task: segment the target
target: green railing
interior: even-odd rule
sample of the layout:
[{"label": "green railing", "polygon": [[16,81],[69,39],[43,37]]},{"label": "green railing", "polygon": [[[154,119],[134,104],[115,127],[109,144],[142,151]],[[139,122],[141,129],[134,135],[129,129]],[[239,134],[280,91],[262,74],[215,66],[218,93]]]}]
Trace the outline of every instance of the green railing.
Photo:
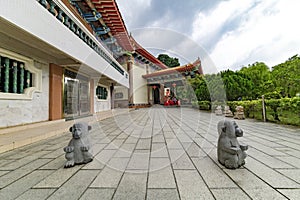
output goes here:
[{"label": "green railing", "polygon": [[[89,35],[89,34],[84,31],[81,27],[81,26],[76,23],[66,12],[57,5],[55,1],[51,0],[37,0],[39,3],[53,15],[69,29],[83,41],[99,55],[105,60],[115,69],[121,74],[124,75],[125,73],[123,69],[109,56],[103,50]],[[100,43],[99,39],[94,36],[97,40]]]},{"label": "green railing", "polygon": [[24,93],[24,89],[31,87],[32,87],[32,73],[29,71],[25,69],[25,64],[22,62],[6,57],[0,56],[0,92],[7,93],[13,93],[22,94]]}]

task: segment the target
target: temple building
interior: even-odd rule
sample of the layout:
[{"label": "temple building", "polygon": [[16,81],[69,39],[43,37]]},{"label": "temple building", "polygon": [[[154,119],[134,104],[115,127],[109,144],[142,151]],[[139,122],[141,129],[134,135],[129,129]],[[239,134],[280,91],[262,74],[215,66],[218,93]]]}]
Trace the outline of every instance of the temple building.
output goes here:
[{"label": "temple building", "polygon": [[25,1],[15,0],[2,0],[0,8],[0,102],[0,128],[46,121],[71,119],[94,115],[95,113],[120,107],[143,107],[155,104],[164,104],[165,89],[180,85],[185,76],[192,76],[196,73],[202,73],[200,58],[193,63],[170,69],[137,43],[127,30],[115,0],[29,0]]}]

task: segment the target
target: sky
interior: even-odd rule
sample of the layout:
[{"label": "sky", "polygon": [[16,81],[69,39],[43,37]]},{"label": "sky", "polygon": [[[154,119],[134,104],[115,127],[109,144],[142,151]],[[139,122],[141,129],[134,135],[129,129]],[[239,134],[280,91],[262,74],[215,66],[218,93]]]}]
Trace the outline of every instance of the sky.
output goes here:
[{"label": "sky", "polygon": [[136,41],[155,56],[161,53],[165,53],[173,57],[179,58],[181,64],[191,63],[199,57],[201,59],[203,68],[205,73],[222,71],[226,69],[237,70],[244,66],[258,62],[265,62],[270,68],[275,65],[281,63],[296,54],[300,54],[300,0],[116,0],[118,6],[128,31],[132,34]]}]

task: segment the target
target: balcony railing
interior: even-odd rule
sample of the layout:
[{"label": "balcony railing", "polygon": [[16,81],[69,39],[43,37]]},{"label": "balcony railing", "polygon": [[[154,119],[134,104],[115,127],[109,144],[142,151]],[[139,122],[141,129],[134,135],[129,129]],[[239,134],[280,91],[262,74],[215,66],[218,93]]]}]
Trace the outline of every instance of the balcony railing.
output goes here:
[{"label": "balcony railing", "polygon": [[88,31],[86,27],[80,23],[78,21],[73,15],[69,14],[68,10],[62,5],[62,3],[57,0],[37,0],[38,2],[62,23],[71,31],[76,35],[83,41],[99,55],[109,63],[113,67],[120,73],[126,77],[124,78],[128,78],[129,77],[124,74],[126,74],[122,68],[113,58],[113,54],[109,55],[109,52],[105,46],[101,41],[97,40],[97,37],[96,37]]}]

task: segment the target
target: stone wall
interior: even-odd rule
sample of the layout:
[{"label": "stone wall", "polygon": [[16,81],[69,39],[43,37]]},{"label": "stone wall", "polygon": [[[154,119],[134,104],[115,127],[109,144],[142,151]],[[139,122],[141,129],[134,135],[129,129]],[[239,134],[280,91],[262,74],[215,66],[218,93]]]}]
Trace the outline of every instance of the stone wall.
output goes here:
[{"label": "stone wall", "polygon": [[38,68],[42,69],[42,91],[33,93],[32,99],[25,99],[27,100],[19,99],[0,99],[0,127],[6,127],[26,124],[31,123],[46,121],[49,119],[49,66],[45,64],[38,63]]}]

